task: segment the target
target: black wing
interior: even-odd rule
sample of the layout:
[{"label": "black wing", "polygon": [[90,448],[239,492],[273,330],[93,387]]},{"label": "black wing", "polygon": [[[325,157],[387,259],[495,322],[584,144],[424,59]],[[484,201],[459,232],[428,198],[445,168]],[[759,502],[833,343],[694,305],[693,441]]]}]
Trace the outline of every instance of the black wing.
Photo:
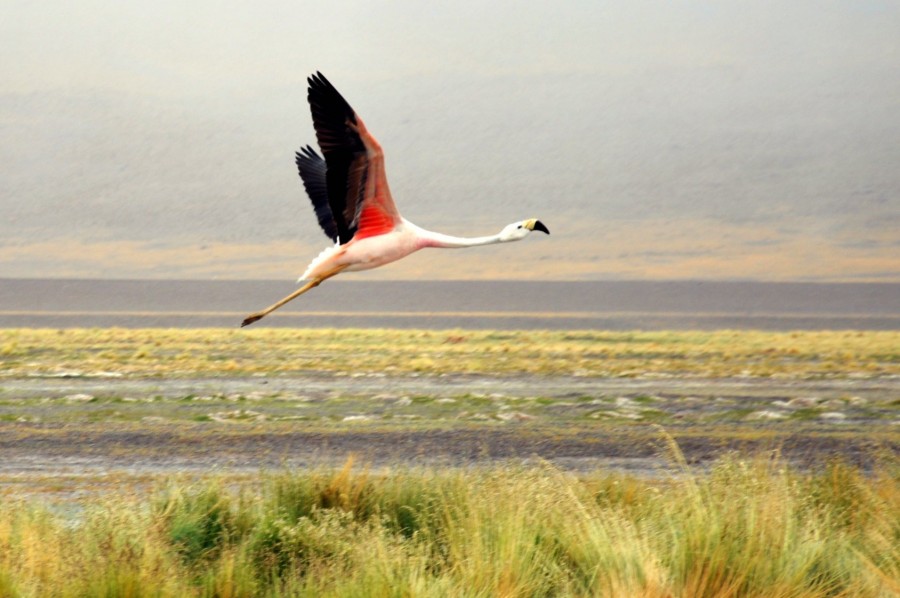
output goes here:
[{"label": "black wing", "polygon": [[369,162],[366,148],[356,128],[357,119],[354,111],[342,96],[321,73],[317,72],[308,78],[308,99],[318,142],[326,164],[326,182],[328,202],[339,242],[343,244],[353,238],[358,226],[359,214],[364,198],[369,167]]},{"label": "black wing", "polygon": [[338,229],[333,216],[329,202],[326,178],[326,163],[310,146],[306,146],[296,153],[296,162],[299,173],[307,193],[312,203],[319,225],[328,237],[334,242],[339,241]]}]

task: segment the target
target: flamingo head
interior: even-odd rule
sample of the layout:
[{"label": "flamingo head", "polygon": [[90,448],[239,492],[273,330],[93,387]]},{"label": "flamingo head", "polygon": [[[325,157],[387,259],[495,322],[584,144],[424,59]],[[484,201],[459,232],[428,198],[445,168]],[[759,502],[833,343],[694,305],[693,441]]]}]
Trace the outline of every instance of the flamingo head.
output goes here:
[{"label": "flamingo head", "polygon": [[519,240],[536,230],[549,234],[548,228],[540,221],[536,219],[528,219],[507,225],[499,234],[501,241],[514,241]]}]

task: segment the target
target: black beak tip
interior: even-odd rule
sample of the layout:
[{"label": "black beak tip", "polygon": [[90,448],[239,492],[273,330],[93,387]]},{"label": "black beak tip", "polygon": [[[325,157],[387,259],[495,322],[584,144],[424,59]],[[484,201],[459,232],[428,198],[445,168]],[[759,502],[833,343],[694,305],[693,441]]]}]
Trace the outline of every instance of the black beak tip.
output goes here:
[{"label": "black beak tip", "polygon": [[546,226],[541,222],[537,220],[534,224],[533,230],[536,230],[541,231],[549,235],[551,233],[550,232]]}]

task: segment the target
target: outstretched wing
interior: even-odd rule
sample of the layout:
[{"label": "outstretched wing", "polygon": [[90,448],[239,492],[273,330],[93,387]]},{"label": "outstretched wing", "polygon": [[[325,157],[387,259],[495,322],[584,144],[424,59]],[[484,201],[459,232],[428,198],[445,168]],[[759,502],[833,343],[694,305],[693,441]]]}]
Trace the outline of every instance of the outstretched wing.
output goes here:
[{"label": "outstretched wing", "polygon": [[325,176],[328,202],[339,242],[343,244],[353,239],[387,233],[394,229],[401,221],[387,184],[381,147],[366,129],[364,124],[347,102],[323,75],[318,72],[308,78],[308,99],[318,142],[326,164]]},{"label": "outstretched wing", "polygon": [[325,233],[333,242],[337,242],[339,237],[338,230],[329,202],[326,178],[326,163],[310,146],[306,146],[296,153],[296,162],[300,176],[314,209],[319,225]]}]

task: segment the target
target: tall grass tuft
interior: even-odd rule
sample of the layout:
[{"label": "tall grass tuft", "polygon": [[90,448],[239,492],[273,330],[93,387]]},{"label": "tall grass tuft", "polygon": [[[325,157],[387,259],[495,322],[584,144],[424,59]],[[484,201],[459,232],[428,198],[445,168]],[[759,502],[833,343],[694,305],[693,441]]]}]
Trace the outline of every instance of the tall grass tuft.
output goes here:
[{"label": "tall grass tuft", "polygon": [[162,485],[148,500],[113,495],[73,516],[7,499],[0,506],[0,596],[504,596],[741,597],[886,596],[900,593],[900,467],[889,461],[870,476],[837,461],[817,472],[794,471],[776,456],[722,459],[702,475],[676,465],[674,474],[654,480],[600,472],[578,476],[547,467],[458,470],[408,470],[380,473],[355,468],[351,460],[342,469],[261,474],[258,487],[239,486],[223,477],[192,483],[175,480]]}]

